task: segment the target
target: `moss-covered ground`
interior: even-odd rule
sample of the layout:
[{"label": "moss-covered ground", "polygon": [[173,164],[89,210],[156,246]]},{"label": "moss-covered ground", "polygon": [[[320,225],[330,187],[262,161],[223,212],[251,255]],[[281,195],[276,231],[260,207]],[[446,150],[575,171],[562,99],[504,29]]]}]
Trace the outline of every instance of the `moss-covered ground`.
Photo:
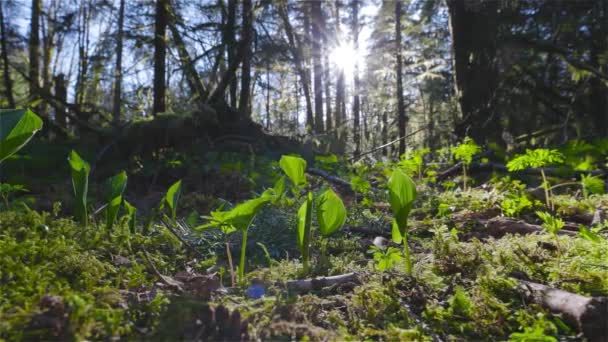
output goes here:
[{"label": "moss-covered ground", "polygon": [[[591,230],[593,237],[576,234],[555,236],[545,231],[523,235],[507,235],[497,239],[485,233],[487,219],[508,215],[532,224],[541,224],[534,211],[547,211],[544,202],[526,194],[525,181],[538,183],[538,179],[496,176],[480,179],[467,191],[460,190],[458,179],[440,185],[429,179],[418,181],[418,196],[409,224],[411,249],[414,263],[412,275],[406,275],[400,257],[382,266],[386,246],[401,251],[401,247],[390,242],[391,212],[386,202],[384,166],[348,168],[329,159],[317,159],[317,166],[358,185],[354,194],[316,176],[308,176],[312,191],[333,186],[347,205],[348,215],[346,226],[329,239],[324,257],[320,240],[312,238],[312,272],[304,275],[296,240],[298,200],[289,195],[276,204],[268,205],[254,220],[247,245],[246,279],[232,286],[225,246],[229,244],[235,265],[240,255],[240,233],[224,236],[214,229],[194,230],[214,208],[249,198],[272,185],[280,171],[275,161],[247,154],[165,154],[155,159],[126,163],[130,178],[126,197],[140,209],[134,230],[125,215],[108,231],[100,214],[94,215],[88,227],[75,222],[71,216],[71,190],[67,175],[42,182],[17,179],[32,191],[12,196],[10,205],[0,207],[0,340],[216,340],[411,341],[548,341],[585,339],[577,329],[539,305],[527,301],[516,288],[520,278],[586,296],[608,296],[608,224],[574,219],[608,208],[608,195],[594,194],[584,196],[578,189],[565,187],[555,193],[555,215]],[[178,208],[178,223],[171,232],[154,213],[167,185],[179,178],[186,184]],[[360,280],[303,293],[288,291],[285,283],[291,280],[344,274],[355,271]],[[102,182],[92,181],[91,208],[99,208]],[[43,190],[51,182],[55,184],[51,191]],[[375,237],[386,236],[382,244]]]}]

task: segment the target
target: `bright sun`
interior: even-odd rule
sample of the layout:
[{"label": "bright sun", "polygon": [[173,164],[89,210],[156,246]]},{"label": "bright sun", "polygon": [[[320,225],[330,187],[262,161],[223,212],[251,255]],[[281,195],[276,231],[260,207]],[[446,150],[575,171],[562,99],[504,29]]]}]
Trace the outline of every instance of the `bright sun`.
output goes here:
[{"label": "bright sun", "polygon": [[348,42],[349,43],[343,43],[337,46],[330,52],[329,56],[330,62],[340,69],[344,71],[346,77],[349,78],[354,75],[355,63],[357,60],[359,63],[359,68],[361,71],[362,64],[362,60],[359,52],[355,48],[352,43]]}]

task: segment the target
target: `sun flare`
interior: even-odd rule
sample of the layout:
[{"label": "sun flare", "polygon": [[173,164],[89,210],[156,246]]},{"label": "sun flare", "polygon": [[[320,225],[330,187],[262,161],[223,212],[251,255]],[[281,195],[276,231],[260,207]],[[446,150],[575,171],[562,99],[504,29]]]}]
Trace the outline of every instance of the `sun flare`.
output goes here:
[{"label": "sun flare", "polygon": [[360,62],[359,63],[360,69],[362,65],[362,59],[359,51],[357,51],[352,43],[348,42],[346,43],[342,43],[332,49],[329,55],[330,62],[334,65],[340,69],[344,71],[346,77],[351,77],[354,73],[356,61]]}]

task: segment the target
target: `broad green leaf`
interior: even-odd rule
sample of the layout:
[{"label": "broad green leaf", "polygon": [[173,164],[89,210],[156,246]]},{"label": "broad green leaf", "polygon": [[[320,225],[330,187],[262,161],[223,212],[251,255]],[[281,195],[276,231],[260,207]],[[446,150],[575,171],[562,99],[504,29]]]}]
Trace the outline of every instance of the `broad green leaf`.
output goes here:
[{"label": "broad green leaf", "polygon": [[107,184],[108,188],[106,195],[107,206],[106,209],[106,224],[108,229],[112,228],[117,216],[119,210],[122,203],[122,196],[125,189],[127,185],[127,175],[125,171],[122,172],[114,176],[109,179]]},{"label": "broad green leaf", "polygon": [[346,219],[346,209],[340,197],[335,194],[333,190],[329,189],[317,198],[317,219],[319,226],[319,230],[322,236],[327,237],[331,235],[345,223]]},{"label": "broad green leaf", "polygon": [[88,222],[87,209],[88,179],[90,168],[89,164],[80,157],[76,152],[72,150],[69,156],[68,160],[71,170],[72,181],[73,189],[76,201],[75,202],[75,214],[78,220],[86,226]]},{"label": "broad green leaf", "polygon": [[402,236],[405,235],[405,231],[409,214],[417,195],[416,186],[412,179],[408,176],[399,168],[395,168],[392,173],[388,181],[389,197],[389,202],[394,216]]},{"label": "broad green leaf", "polygon": [[304,250],[308,242],[310,231],[311,222],[312,216],[312,206],[313,198],[312,193],[309,192],[306,201],[302,205],[298,211],[298,245],[300,250],[304,255]]},{"label": "broad green leaf", "polygon": [[305,160],[301,158],[292,156],[285,155],[281,157],[279,164],[281,168],[290,179],[296,187],[301,187],[307,184],[306,178],[304,173],[307,165]]},{"label": "broad green leaf", "polygon": [[204,217],[209,220],[209,223],[195,228],[196,229],[201,229],[213,227],[220,228],[225,234],[229,234],[237,230],[243,231],[248,229],[255,216],[263,206],[265,204],[271,200],[269,197],[264,196],[252,199],[238,205],[227,211],[212,211],[210,216]]},{"label": "broad green leaf", "polygon": [[21,149],[34,135],[38,131],[42,128],[43,124],[42,119],[28,109],[23,109],[19,110],[0,110],[0,163]]},{"label": "broad green leaf", "polygon": [[176,217],[177,206],[179,198],[181,194],[181,180],[177,181],[177,182],[170,186],[165,196],[165,201],[169,207],[171,212],[171,216],[174,221]]},{"label": "broad green leaf", "polygon": [[125,199],[123,202],[129,218],[129,228],[131,233],[133,234],[135,233],[136,221],[136,215],[137,209],[127,201]]},{"label": "broad green leaf", "polygon": [[400,230],[396,220],[392,220],[392,238],[393,242],[398,243],[396,244],[401,244],[403,240],[403,237]]},{"label": "broad green leaf", "polygon": [[281,198],[285,190],[285,177],[283,176],[274,184],[273,189],[275,193],[276,199],[277,200]]}]

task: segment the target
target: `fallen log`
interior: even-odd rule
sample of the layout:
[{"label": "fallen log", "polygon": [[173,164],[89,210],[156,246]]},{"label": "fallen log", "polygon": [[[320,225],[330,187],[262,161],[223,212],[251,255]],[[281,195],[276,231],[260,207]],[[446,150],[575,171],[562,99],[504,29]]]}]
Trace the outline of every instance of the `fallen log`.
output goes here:
[{"label": "fallen log", "polygon": [[591,341],[608,341],[608,298],[604,297],[587,297],[550,287],[545,285],[523,280],[518,280],[517,290],[524,294],[527,300],[543,307],[564,319],[564,321],[572,325],[588,339]]},{"label": "fallen log", "polygon": [[[496,217],[491,219],[483,221],[479,221],[486,227],[486,233],[491,236],[496,238],[500,238],[508,234],[527,235],[525,234],[541,233],[546,231],[542,226],[526,223],[525,221],[502,217]],[[559,230],[557,235],[576,236],[576,232],[565,230]]]},{"label": "fallen log", "polygon": [[352,283],[359,284],[360,282],[358,273],[348,273],[346,274],[338,275],[334,276],[322,277],[299,280],[288,281],[286,284],[287,289],[294,292],[303,293],[322,290],[324,288],[332,286],[340,285],[348,283]]}]

